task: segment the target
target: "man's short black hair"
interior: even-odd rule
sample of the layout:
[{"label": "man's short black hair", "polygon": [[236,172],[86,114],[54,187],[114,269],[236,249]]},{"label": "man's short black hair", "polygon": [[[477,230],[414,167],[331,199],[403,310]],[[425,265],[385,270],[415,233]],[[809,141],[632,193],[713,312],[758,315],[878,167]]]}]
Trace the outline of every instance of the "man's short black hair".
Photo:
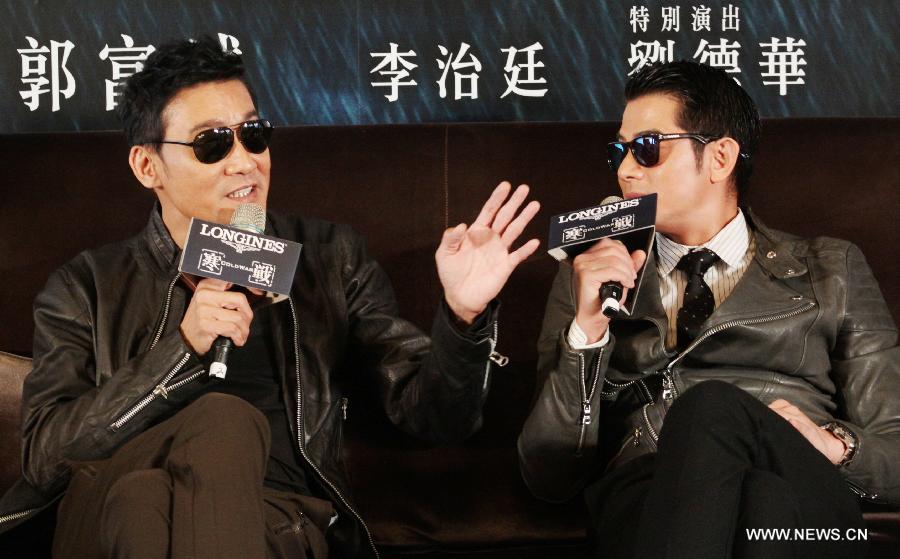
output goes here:
[{"label": "man's short black hair", "polygon": [[[744,200],[752,170],[752,159],[759,143],[760,121],[756,105],[743,88],[723,70],[694,62],[681,60],[673,62],[648,66],[639,71],[628,80],[625,90],[626,102],[650,94],[668,94],[681,102],[682,109],[675,122],[686,131],[711,135],[716,137],[727,136],[733,138],[740,146],[740,152],[746,156],[739,156],[734,172],[739,204]],[[699,166],[701,161],[704,145],[697,142],[693,142]]]},{"label": "man's short black hair", "polygon": [[210,36],[205,35],[196,40],[183,40],[167,43],[161,46],[148,57],[141,71],[131,76],[126,82],[118,102],[118,110],[129,146],[148,144],[158,150],[165,131],[162,114],[169,101],[183,89],[200,84],[235,79],[241,80],[247,88],[255,105],[256,101],[252,89],[245,76],[245,69],[241,58],[238,54],[224,52],[220,44]]}]

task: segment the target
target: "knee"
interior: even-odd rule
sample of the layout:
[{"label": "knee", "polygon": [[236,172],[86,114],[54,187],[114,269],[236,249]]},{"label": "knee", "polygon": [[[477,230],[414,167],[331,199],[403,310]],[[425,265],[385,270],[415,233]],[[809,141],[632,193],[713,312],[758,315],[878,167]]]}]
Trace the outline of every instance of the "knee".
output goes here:
[{"label": "knee", "polygon": [[204,394],[182,411],[188,415],[186,423],[198,436],[215,439],[216,452],[220,454],[230,446],[234,447],[238,453],[249,451],[251,446],[260,446],[267,456],[271,435],[268,421],[264,414],[251,404],[239,397],[218,393]]},{"label": "knee", "polygon": [[707,426],[711,428],[739,421],[743,418],[750,417],[748,410],[753,406],[761,405],[753,397],[737,386],[723,381],[715,380],[701,382],[685,391],[673,404],[666,417],[666,423],[674,424],[681,423],[689,424],[693,426]]},{"label": "knee", "polygon": [[191,420],[222,430],[237,432],[247,431],[254,432],[262,430],[268,432],[268,422],[264,414],[251,404],[239,397],[227,394],[217,393],[209,393],[200,397],[187,407],[185,411],[190,410]]}]

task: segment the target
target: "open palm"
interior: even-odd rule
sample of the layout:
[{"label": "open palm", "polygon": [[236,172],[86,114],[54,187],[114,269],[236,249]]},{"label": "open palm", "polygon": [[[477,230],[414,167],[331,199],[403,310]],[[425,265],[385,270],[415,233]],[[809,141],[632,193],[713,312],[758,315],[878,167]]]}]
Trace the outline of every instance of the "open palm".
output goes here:
[{"label": "open palm", "polygon": [[516,250],[511,250],[512,245],[541,207],[537,201],[531,201],[518,213],[519,208],[525,200],[529,190],[526,185],[520,185],[508,199],[511,188],[510,182],[503,182],[498,185],[484,205],[475,221],[469,226],[463,223],[446,231],[435,255],[438,273],[448,305],[460,320],[470,324],[499,293],[514,269],[538,248],[539,240],[531,239]]}]

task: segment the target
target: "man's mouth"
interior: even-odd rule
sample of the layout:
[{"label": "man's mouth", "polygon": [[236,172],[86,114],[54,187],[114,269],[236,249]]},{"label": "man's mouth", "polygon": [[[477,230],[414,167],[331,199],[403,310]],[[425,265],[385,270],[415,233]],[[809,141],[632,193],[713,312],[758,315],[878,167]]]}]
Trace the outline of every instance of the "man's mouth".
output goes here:
[{"label": "man's mouth", "polygon": [[239,189],[228,194],[228,197],[232,199],[240,199],[245,198],[251,194],[254,190],[254,186],[252,185]]}]

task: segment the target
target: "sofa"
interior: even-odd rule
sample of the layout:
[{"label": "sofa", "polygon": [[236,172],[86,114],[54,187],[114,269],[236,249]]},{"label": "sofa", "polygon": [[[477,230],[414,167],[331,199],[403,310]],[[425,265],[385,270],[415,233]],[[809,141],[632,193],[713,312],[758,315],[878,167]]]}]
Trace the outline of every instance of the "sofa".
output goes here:
[{"label": "sofa", "polygon": [[[385,557],[582,557],[587,550],[582,503],[548,504],[531,497],[520,477],[514,445],[535,393],[536,342],[546,297],[558,264],[544,252],[550,215],[595,204],[618,189],[606,164],[605,143],[616,136],[617,123],[591,123],[497,123],[327,127],[298,126],[276,129],[271,148],[273,167],[269,207],[284,213],[300,213],[351,224],[368,238],[370,249],[393,280],[403,315],[427,330],[441,294],[432,257],[444,228],[473,219],[483,201],[499,180],[529,184],[543,208],[522,237],[542,239],[542,249],[521,265],[501,294],[498,350],[509,357],[509,364],[494,371],[482,430],[461,444],[432,449],[396,430],[367,396],[367,387],[352,385],[344,434],[344,456],[358,506]],[[0,161],[7,177],[0,203],[0,396],[0,492],[7,490],[19,475],[21,385],[30,368],[33,300],[51,271],[83,250],[133,235],[144,226],[155,196],[136,182],[126,162],[128,147],[119,132],[0,135]],[[900,235],[895,213],[900,205],[900,145],[900,118],[766,119],[748,204],[768,225],[802,235],[827,235],[851,240],[863,248],[896,321],[900,318],[900,252],[893,243]],[[897,507],[865,505],[872,557],[896,557],[900,552],[900,511]],[[42,556],[52,515],[18,535],[25,556]]]}]

